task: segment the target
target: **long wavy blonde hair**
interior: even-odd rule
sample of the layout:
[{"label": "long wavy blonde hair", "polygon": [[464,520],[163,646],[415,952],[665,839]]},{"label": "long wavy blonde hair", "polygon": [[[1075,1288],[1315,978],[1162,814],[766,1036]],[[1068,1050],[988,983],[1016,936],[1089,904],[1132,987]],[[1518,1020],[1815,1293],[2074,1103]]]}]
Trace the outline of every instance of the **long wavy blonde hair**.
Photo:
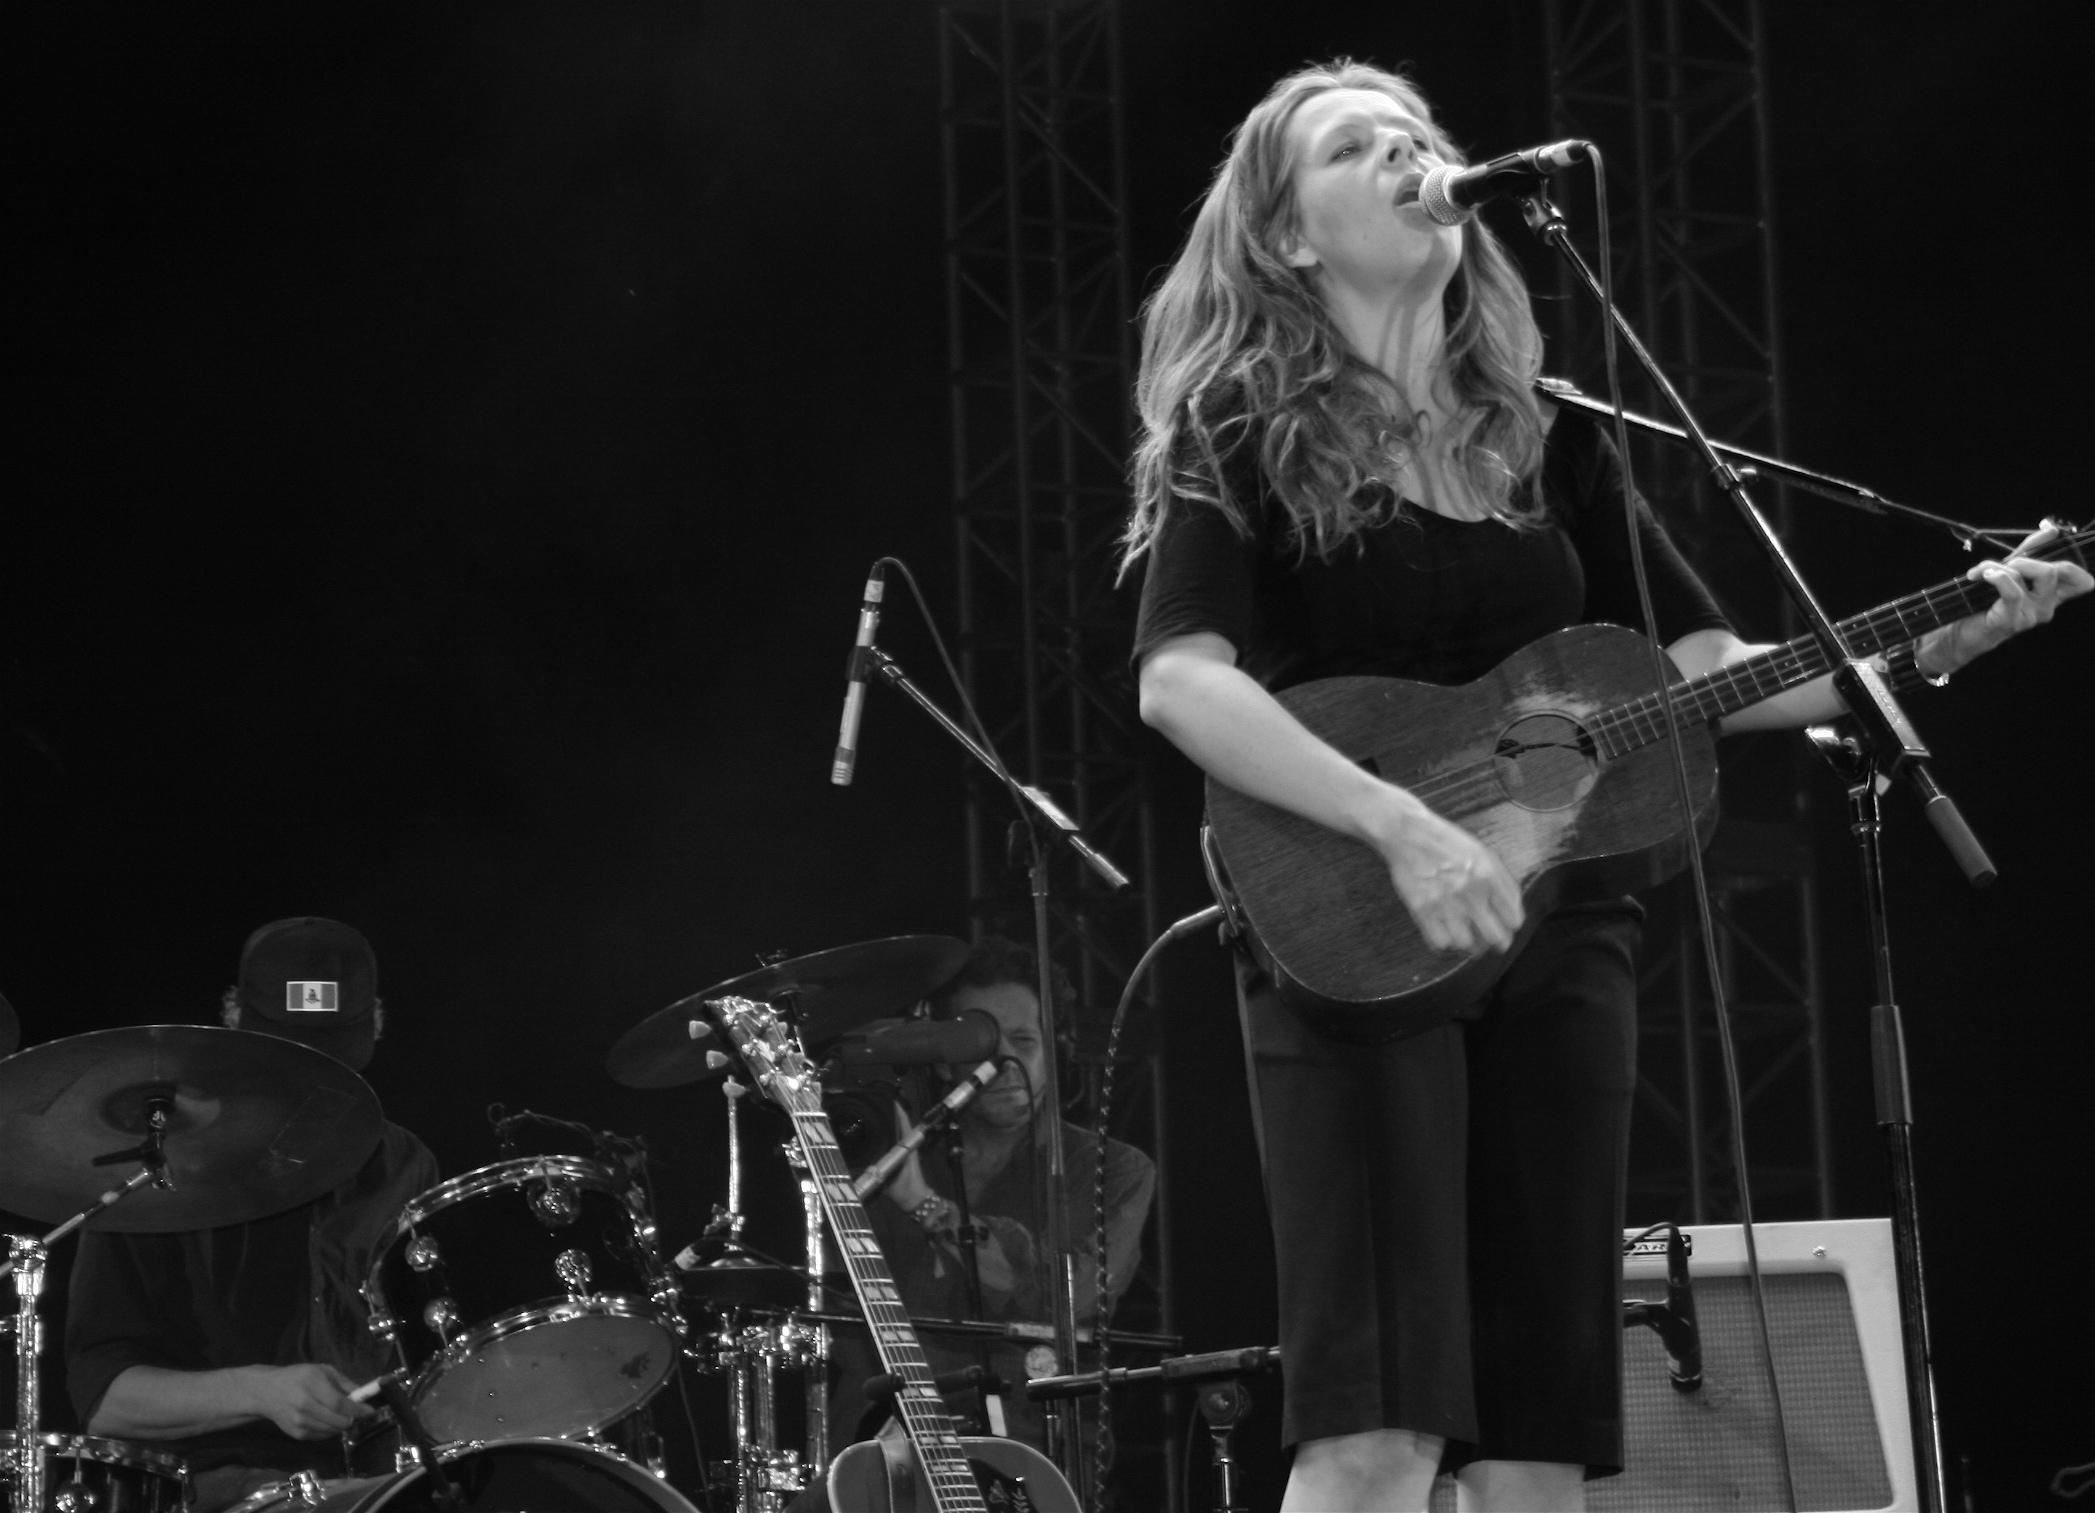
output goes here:
[{"label": "long wavy blonde hair", "polygon": [[[1261,468],[1287,515],[1286,536],[1296,552],[1328,556],[1363,530],[1393,517],[1399,502],[1388,481],[1419,444],[1418,426],[1395,383],[1351,350],[1302,271],[1288,265],[1283,250],[1298,221],[1287,126],[1305,100],[1334,89],[1382,92],[1429,127],[1433,151],[1448,162],[1463,162],[1408,79],[1377,67],[1341,59],[1283,77],[1245,118],[1205,197],[1183,250],[1143,312],[1142,359],[1135,392],[1142,433],[1131,466],[1134,509],[1123,539],[1123,570],[1148,548],[1173,494],[1209,501],[1251,535],[1256,501],[1236,497],[1226,481],[1222,457],[1249,436],[1257,436]],[[1447,456],[1491,510],[1517,527],[1540,522],[1543,508],[1532,485],[1542,456],[1542,423],[1531,385],[1540,365],[1541,342],[1520,272],[1486,227],[1471,221],[1458,268],[1445,293],[1444,375],[1456,405]]]}]

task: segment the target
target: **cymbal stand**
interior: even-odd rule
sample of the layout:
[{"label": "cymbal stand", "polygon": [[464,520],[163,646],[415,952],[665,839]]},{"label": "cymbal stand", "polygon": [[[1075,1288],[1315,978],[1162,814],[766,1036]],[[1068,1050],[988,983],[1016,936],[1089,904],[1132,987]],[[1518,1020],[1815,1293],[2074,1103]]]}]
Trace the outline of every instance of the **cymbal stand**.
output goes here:
[{"label": "cymbal stand", "polygon": [[[830,1338],[825,1320],[792,1315],[751,1319],[739,1307],[728,1310],[715,1340],[718,1364],[727,1374],[733,1434],[737,1513],[779,1513],[806,1485],[810,1473],[828,1464],[827,1372]],[[770,1267],[745,1251],[738,1240],[747,1218],[742,1209],[743,1165],[738,1108],[750,1089],[730,1075],[722,1087],[727,1100],[729,1168],[727,1205],[716,1208],[703,1238],[723,1242],[724,1252],[699,1271],[722,1271]],[[802,1200],[808,1312],[818,1316],[822,1307],[823,1223],[818,1190],[795,1144],[787,1144],[785,1156],[796,1173]],[[805,1451],[781,1450],[777,1442],[777,1376],[781,1367],[804,1371]]]},{"label": "cymbal stand", "polygon": [[94,1164],[104,1165],[127,1159],[140,1160],[140,1170],[41,1237],[9,1235],[7,1260],[0,1264],[0,1278],[12,1274],[16,1295],[16,1311],[5,1323],[15,1338],[17,1386],[15,1416],[13,1513],[42,1513],[44,1502],[44,1468],[41,1437],[41,1357],[45,1340],[38,1308],[51,1247],[132,1193],[150,1184],[171,1190],[174,1184],[165,1167],[164,1140],[173,1107],[172,1092],[147,1097],[148,1130],[140,1147],[98,1158]]},{"label": "cymbal stand", "polygon": [[[829,1465],[828,1394],[829,1325],[816,1318],[788,1322],[787,1328],[796,1330],[805,1366],[804,1380],[806,1463],[810,1474]],[[824,1221],[819,1190],[812,1172],[807,1170],[803,1159],[798,1180],[802,1201],[807,1283],[806,1304],[809,1314],[820,1314],[826,1305],[822,1278],[825,1272]]]},{"label": "cymbal stand", "polygon": [[[802,1482],[802,1469],[792,1452],[780,1453],[776,1443],[776,1381],[783,1331],[768,1323],[751,1323],[736,1309],[723,1333],[735,1446],[738,1513],[777,1513]],[[749,1089],[730,1074],[722,1084],[726,1101],[729,1161],[727,1205],[716,1209],[706,1235],[723,1239],[723,1252],[706,1269],[732,1270],[763,1265],[743,1249],[739,1239],[747,1218],[742,1211],[743,1163],[738,1110]]]}]

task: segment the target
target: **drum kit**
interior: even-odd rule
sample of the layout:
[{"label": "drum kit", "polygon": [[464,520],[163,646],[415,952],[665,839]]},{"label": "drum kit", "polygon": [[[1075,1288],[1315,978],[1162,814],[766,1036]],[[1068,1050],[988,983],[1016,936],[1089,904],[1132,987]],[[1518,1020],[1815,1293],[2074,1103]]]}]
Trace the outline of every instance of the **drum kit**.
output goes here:
[{"label": "drum kit", "polygon": [[[725,1077],[730,1164],[727,1196],[697,1247],[665,1265],[646,1195],[626,1162],[554,1154],[504,1160],[440,1184],[408,1202],[382,1233],[363,1287],[369,1327],[391,1353],[395,1369],[357,1394],[386,1398],[380,1421],[402,1442],[382,1476],[326,1482],[304,1472],[256,1490],[237,1511],[582,1508],[629,1513],[695,1513],[646,1450],[624,1429],[687,1362],[725,1383],[734,1457],[715,1485],[693,1490],[711,1508],[719,1491],[739,1513],[780,1513],[832,1458],[825,1403],[831,1329],[863,1320],[826,1302],[822,1208],[816,1183],[799,1160],[804,1254],[790,1266],[744,1249],[739,1099],[730,1057],[692,1037],[705,1001],[731,995],[774,1005],[811,1049],[911,1007],[958,971],[968,947],[949,936],[906,936],[779,961],[669,1005],[623,1034],[608,1056],[610,1077],[629,1088],[670,1088]],[[150,1025],[83,1034],[0,1057],[0,1207],[56,1227],[45,1235],[6,1237],[16,1306],[6,1322],[18,1366],[14,1431],[0,1438],[0,1461],[15,1513],[179,1513],[192,1499],[184,1463],[147,1444],[42,1431],[41,1363],[52,1334],[38,1312],[51,1245],[78,1228],[154,1234],[244,1224],[309,1203],[353,1177],[379,1142],[384,1124],[376,1095],[347,1065],[293,1040],[234,1029]],[[1026,1327],[952,1320],[954,1333],[1018,1337]],[[783,1410],[782,1377],[799,1376],[805,1410]]]}]

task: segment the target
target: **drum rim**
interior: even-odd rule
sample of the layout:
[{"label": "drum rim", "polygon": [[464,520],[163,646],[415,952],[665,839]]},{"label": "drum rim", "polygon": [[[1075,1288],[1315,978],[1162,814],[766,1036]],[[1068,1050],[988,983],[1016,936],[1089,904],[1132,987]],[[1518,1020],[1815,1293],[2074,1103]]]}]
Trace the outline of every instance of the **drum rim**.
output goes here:
[{"label": "drum rim", "polygon": [[[34,1438],[40,1446],[74,1458],[159,1471],[189,1483],[189,1473],[186,1460],[173,1454],[149,1448],[143,1442],[100,1436],[73,1435],[55,1432],[41,1432]],[[0,1430],[0,1444],[12,1453],[19,1441],[19,1430]]]},{"label": "drum rim", "polygon": [[[640,1408],[665,1388],[675,1373],[684,1333],[680,1314],[649,1299],[627,1294],[605,1294],[509,1312],[485,1323],[433,1354],[416,1373],[409,1391],[411,1400],[418,1407],[446,1370],[461,1364],[464,1357],[529,1328],[599,1317],[639,1319],[660,1329],[669,1339],[668,1363],[653,1384],[609,1417],[576,1433],[595,1433]],[[566,1440],[564,1436],[515,1436],[510,1439],[444,1441],[444,1445],[494,1444],[542,1438]]]},{"label": "drum rim", "polygon": [[534,1177],[557,1176],[574,1179],[621,1200],[639,1221],[645,1217],[630,1177],[622,1182],[615,1168],[593,1159],[568,1155],[542,1155],[489,1164],[437,1184],[404,1203],[377,1252],[381,1262],[401,1235],[445,1209],[474,1196],[508,1187],[517,1187]]},{"label": "drum rim", "polygon": [[[431,1217],[468,1199],[507,1188],[517,1188],[532,1177],[551,1175],[575,1178],[623,1203],[631,1222],[640,1257],[639,1269],[659,1307],[670,1308],[681,1293],[659,1251],[656,1227],[637,1186],[629,1181],[620,1185],[616,1171],[606,1163],[569,1155],[546,1155],[493,1163],[442,1182],[409,1200],[382,1234],[362,1288],[367,1314],[367,1330],[390,1340],[399,1326],[385,1289],[385,1269],[398,1243]],[[628,1294],[597,1294],[602,1297],[635,1296]]]},{"label": "drum rim", "polygon": [[525,1445],[581,1451],[614,1461],[656,1484],[665,1485],[642,1463],[607,1445],[584,1439],[559,1436],[536,1436],[518,1435],[497,1438],[454,1441],[438,1445],[435,1451],[440,1462],[447,1463],[464,1455]]},{"label": "drum rim", "polygon": [[[522,1446],[586,1452],[615,1463],[620,1470],[630,1472],[633,1487],[662,1487],[695,1511],[696,1505],[663,1479],[656,1477],[645,1465],[605,1445],[583,1440],[553,1436],[512,1436],[495,1439],[451,1441],[435,1447],[438,1463],[447,1465],[465,1456]],[[368,1483],[367,1494],[376,1495],[406,1486],[427,1474],[427,1468],[419,1464],[379,1476],[344,1479]],[[293,1484],[288,1479],[259,1486],[226,1513],[246,1513],[250,1508],[258,1511],[285,1496],[285,1490]],[[356,1504],[360,1508],[366,1506],[369,1498]]]}]

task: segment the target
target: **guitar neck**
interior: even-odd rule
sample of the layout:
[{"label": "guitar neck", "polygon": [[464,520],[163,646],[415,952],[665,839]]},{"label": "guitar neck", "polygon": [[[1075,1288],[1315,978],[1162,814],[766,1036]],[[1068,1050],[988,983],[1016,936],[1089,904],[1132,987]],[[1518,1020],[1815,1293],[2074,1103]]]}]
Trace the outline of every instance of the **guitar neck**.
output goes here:
[{"label": "guitar neck", "polygon": [[[1832,660],[1814,636],[1806,634],[1756,656],[1672,686],[1670,692],[1681,721],[1710,723],[1832,671]],[[1871,656],[1982,609],[1996,594],[1987,583],[1958,577],[1838,622],[1841,633],[1858,656]],[[1660,698],[1655,693],[1607,711],[1595,721],[1596,733],[1604,748],[1617,755],[1664,738],[1665,720]],[[2030,556],[2045,558],[2079,552],[2095,534],[2092,528],[2061,535]]]},{"label": "guitar neck", "polygon": [[816,1180],[822,1204],[853,1282],[884,1368],[904,1383],[897,1395],[898,1408],[940,1513],[987,1513],[984,1499],[882,1254],[820,1101],[802,1093],[789,1108],[800,1147]]}]

